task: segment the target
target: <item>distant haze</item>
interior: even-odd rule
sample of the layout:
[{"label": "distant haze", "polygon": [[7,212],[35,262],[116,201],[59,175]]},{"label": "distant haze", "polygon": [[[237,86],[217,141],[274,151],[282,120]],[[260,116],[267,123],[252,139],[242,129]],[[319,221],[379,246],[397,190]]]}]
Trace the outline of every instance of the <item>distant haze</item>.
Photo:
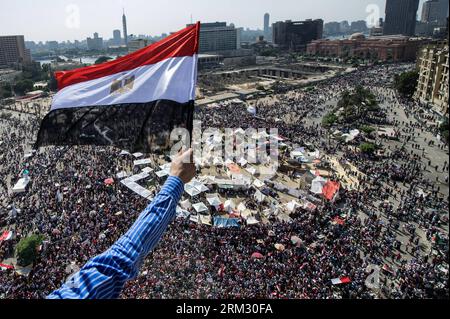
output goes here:
[{"label": "distant haze", "polygon": [[[200,20],[204,22],[225,21],[234,24],[238,27],[257,29],[263,29],[263,16],[267,11],[271,16],[271,23],[282,20],[298,20],[322,18],[325,22],[346,20],[350,21],[365,20],[368,15],[365,8],[372,3],[379,6],[383,18],[386,0],[232,0],[168,0],[164,1],[132,0],[26,0],[10,1],[2,0],[0,14],[0,35],[23,34],[28,41],[65,41],[82,40],[96,32],[106,39],[112,38],[112,33],[114,29],[122,30],[122,8],[125,8],[128,21],[128,34],[159,35],[180,29],[190,22],[192,14],[193,21]],[[425,0],[421,0],[418,13],[420,14],[422,5]]]}]

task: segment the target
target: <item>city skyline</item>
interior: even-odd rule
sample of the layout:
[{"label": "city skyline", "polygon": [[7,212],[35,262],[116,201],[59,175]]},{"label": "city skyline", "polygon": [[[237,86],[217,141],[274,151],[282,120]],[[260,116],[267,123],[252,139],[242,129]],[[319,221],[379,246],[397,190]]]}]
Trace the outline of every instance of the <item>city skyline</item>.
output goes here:
[{"label": "city skyline", "polygon": [[[39,7],[33,6],[31,0],[24,0],[19,3],[13,2],[3,4],[4,9],[0,13],[0,21],[4,22],[1,29],[1,35],[24,35],[27,41],[56,41],[60,42],[65,41],[84,40],[95,32],[106,39],[113,38],[113,30],[122,29],[121,16],[125,7],[128,20],[128,33],[135,35],[142,34],[156,36],[178,30],[191,22],[191,14],[193,20],[205,22],[226,21],[239,27],[263,30],[263,18],[265,13],[270,13],[270,24],[277,21],[313,19],[322,18],[325,22],[346,20],[350,21],[363,20],[370,14],[366,12],[367,6],[373,4],[378,5],[380,9],[380,16],[384,17],[386,0],[348,0],[344,10],[339,0],[320,0],[320,7],[316,2],[309,0],[283,0],[284,5],[274,5],[273,1],[267,0],[258,1],[251,0],[244,3],[232,0],[226,3],[217,2],[212,4],[205,0],[182,1],[174,0],[169,5],[163,4],[153,9],[147,2],[140,0],[120,0],[110,1],[102,0],[94,4],[86,0],[72,1],[63,1],[41,0]],[[29,21],[37,18],[40,23],[29,29]],[[418,15],[420,15],[421,9],[425,0],[420,0]],[[107,23],[98,24],[99,20]],[[149,8],[150,13],[142,7]],[[321,9],[327,8],[326,13]],[[149,21],[149,17],[155,19]],[[242,14],[245,9],[246,15]],[[211,10],[212,5],[215,9]]]}]

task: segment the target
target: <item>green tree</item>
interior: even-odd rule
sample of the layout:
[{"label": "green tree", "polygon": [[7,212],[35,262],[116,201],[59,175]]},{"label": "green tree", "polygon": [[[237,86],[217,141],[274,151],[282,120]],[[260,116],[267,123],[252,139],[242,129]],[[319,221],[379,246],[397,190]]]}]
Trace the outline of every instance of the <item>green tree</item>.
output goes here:
[{"label": "green tree", "polygon": [[440,128],[439,128],[444,141],[447,143],[449,143],[449,119],[448,117],[444,119],[444,120],[440,126]]},{"label": "green tree", "polygon": [[57,81],[54,75],[54,73],[51,73],[50,78],[47,83],[48,84],[47,86],[48,90],[53,91],[57,91]]},{"label": "green tree", "polygon": [[416,90],[419,75],[418,71],[408,71],[410,72],[406,72],[396,75],[394,81],[394,85],[399,94],[407,98],[412,98]]},{"label": "green tree", "polygon": [[362,143],[359,147],[361,151],[362,152],[370,155],[374,154],[377,149],[376,145],[372,143]]},{"label": "green tree", "polygon": [[369,135],[375,131],[375,128],[372,127],[367,125],[364,125],[360,127],[360,130],[365,133]]},{"label": "green tree", "polygon": [[322,125],[325,127],[329,127],[335,124],[338,119],[338,118],[335,114],[330,112],[331,113],[326,114],[322,120]]},{"label": "green tree", "polygon": [[34,86],[34,84],[32,80],[28,79],[22,79],[24,80],[19,80],[14,86],[14,90],[17,94],[22,95],[32,90]]},{"label": "green tree", "polygon": [[0,98],[9,98],[13,96],[13,94],[11,90],[11,86],[7,83],[1,83],[0,86]]},{"label": "green tree", "polygon": [[101,64],[106,62],[110,60],[112,60],[112,58],[107,56],[102,56],[98,58],[95,62],[96,66],[97,64]]},{"label": "green tree", "polygon": [[42,235],[35,234],[28,237],[21,239],[17,245],[16,250],[16,254],[19,265],[23,267],[34,263],[36,259],[38,254],[37,249],[42,243],[44,236]]}]

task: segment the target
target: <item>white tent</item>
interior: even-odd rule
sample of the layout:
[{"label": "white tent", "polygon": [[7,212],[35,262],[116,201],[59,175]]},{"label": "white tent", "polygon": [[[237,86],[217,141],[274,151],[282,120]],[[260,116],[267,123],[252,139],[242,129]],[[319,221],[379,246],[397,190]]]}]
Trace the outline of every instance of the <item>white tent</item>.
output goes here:
[{"label": "white tent", "polygon": [[145,173],[149,174],[154,171],[153,170],[153,169],[149,167],[146,167],[142,169],[142,172]]},{"label": "white tent", "polygon": [[13,193],[22,193],[26,191],[26,188],[30,181],[30,178],[26,177],[27,178],[22,178],[18,180],[18,181],[12,189]]},{"label": "white tent", "polygon": [[185,185],[184,190],[185,188],[186,193],[188,193],[191,197],[196,196],[204,192],[206,192],[210,190],[202,183],[196,180],[194,180],[189,183]]},{"label": "white tent", "polygon": [[313,158],[318,159],[320,158],[320,152],[321,151],[317,150],[313,152],[310,152],[309,151],[308,156]]},{"label": "white tent", "polygon": [[[216,166],[223,166],[224,164],[223,159],[220,157],[214,157],[213,160],[213,164]],[[207,164],[206,162],[205,164]]]},{"label": "white tent", "polygon": [[119,155],[119,156],[130,155],[130,153],[128,151],[124,150],[122,150]]},{"label": "white tent", "polygon": [[256,211],[252,211],[252,210],[247,209],[245,210],[240,212],[241,217],[245,220],[252,216],[256,214]]},{"label": "white tent", "polygon": [[255,200],[256,200],[260,203],[264,201],[266,197],[265,195],[258,190],[255,193],[254,198],[255,196]]},{"label": "white tent", "polygon": [[132,154],[135,158],[140,158],[144,156],[144,154],[139,152]]},{"label": "white tent", "polygon": [[255,175],[257,171],[256,170],[254,167],[247,167],[246,170],[248,172],[252,175]]},{"label": "white tent", "polygon": [[278,214],[277,217],[278,220],[285,223],[292,223],[292,218],[285,214]]},{"label": "white tent", "polygon": [[134,166],[149,165],[152,163],[151,159],[140,159],[142,160],[138,160],[134,161]]},{"label": "white tent", "polygon": [[245,130],[241,129],[243,128],[239,128],[235,130],[235,134],[245,134],[246,133]]},{"label": "white tent", "polygon": [[237,162],[243,167],[248,164],[248,161],[244,158],[242,158]]},{"label": "white tent", "polygon": [[213,195],[215,196],[208,197],[206,198],[208,202],[211,205],[209,206],[213,206],[216,207],[221,205],[222,203],[222,202],[217,195]]},{"label": "white tent", "polygon": [[264,186],[265,184],[261,181],[259,179],[255,179],[253,183],[254,186],[258,188],[260,188]]},{"label": "white tent", "polygon": [[224,210],[228,212],[228,213],[232,212],[232,210],[236,209],[236,206],[233,200],[227,200],[224,204]]},{"label": "white tent", "polygon": [[190,217],[190,221],[194,222],[195,223],[199,223],[200,221],[200,219],[198,215],[191,215]]},{"label": "white tent", "polygon": [[290,213],[294,212],[297,207],[300,207],[300,204],[294,200],[285,205],[287,211]]},{"label": "white tent", "polygon": [[228,159],[226,159],[224,163],[226,165],[234,164],[234,162],[232,160]]},{"label": "white tent", "polygon": [[253,225],[261,223],[253,216],[251,216],[247,218],[247,225]]},{"label": "white tent", "polygon": [[24,158],[25,160],[30,158],[33,157],[34,154],[33,151],[31,151],[27,153],[24,155]]},{"label": "white tent", "polygon": [[299,157],[303,157],[304,155],[302,152],[298,151],[295,151],[291,152],[291,157],[296,157],[294,158]]},{"label": "white tent", "polygon": [[237,208],[238,213],[239,212],[242,212],[246,210],[247,208],[244,203],[240,203]]},{"label": "white tent", "polygon": [[205,184],[214,184],[215,182],[216,177],[214,176],[201,176],[197,178],[199,179],[199,181],[203,182]]},{"label": "white tent", "polygon": [[160,178],[164,177],[169,175],[169,172],[165,170],[163,170],[155,173],[157,177],[158,176]]},{"label": "white tent", "polygon": [[182,202],[180,202],[180,207],[186,210],[188,210],[192,208],[192,204],[191,203],[188,199]]},{"label": "white tent", "polygon": [[128,173],[124,171],[120,171],[122,172],[117,173],[117,175],[116,175],[118,179],[122,179],[128,177]]},{"label": "white tent", "polygon": [[210,215],[200,215],[199,218],[200,216],[200,221],[202,224],[212,226],[212,219]]},{"label": "white tent", "polygon": [[322,194],[324,185],[326,184],[327,180],[320,176],[317,176],[312,182],[311,188],[310,191],[315,194]]},{"label": "white tent", "polygon": [[208,208],[204,203],[200,202],[201,203],[194,204],[193,206],[194,210],[198,213],[207,212],[210,210]]},{"label": "white tent", "polygon": [[185,218],[189,217],[190,213],[186,210],[181,208],[182,207],[177,206],[176,209],[176,214],[178,218],[182,218],[187,219]]},{"label": "white tent", "polygon": [[165,164],[160,166],[160,169],[163,170],[170,171],[171,167],[171,163],[167,163]]},{"label": "white tent", "polygon": [[206,192],[210,190],[204,185],[204,184],[197,180],[193,180],[192,182],[191,180],[191,184],[200,191],[202,192]]},{"label": "white tent", "polygon": [[247,108],[247,112],[248,112],[253,115],[255,116],[256,114],[256,108],[252,106],[250,106]]}]

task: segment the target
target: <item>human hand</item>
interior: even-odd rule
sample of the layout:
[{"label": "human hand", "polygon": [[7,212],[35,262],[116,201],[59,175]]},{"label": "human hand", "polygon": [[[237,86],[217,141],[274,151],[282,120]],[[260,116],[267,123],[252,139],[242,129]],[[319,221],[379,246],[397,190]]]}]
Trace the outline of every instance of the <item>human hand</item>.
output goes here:
[{"label": "human hand", "polygon": [[193,162],[193,151],[194,150],[190,149],[184,152],[180,150],[177,156],[172,162],[170,173],[171,176],[175,176],[180,178],[184,184],[188,183],[193,179],[196,174],[196,168]]}]

